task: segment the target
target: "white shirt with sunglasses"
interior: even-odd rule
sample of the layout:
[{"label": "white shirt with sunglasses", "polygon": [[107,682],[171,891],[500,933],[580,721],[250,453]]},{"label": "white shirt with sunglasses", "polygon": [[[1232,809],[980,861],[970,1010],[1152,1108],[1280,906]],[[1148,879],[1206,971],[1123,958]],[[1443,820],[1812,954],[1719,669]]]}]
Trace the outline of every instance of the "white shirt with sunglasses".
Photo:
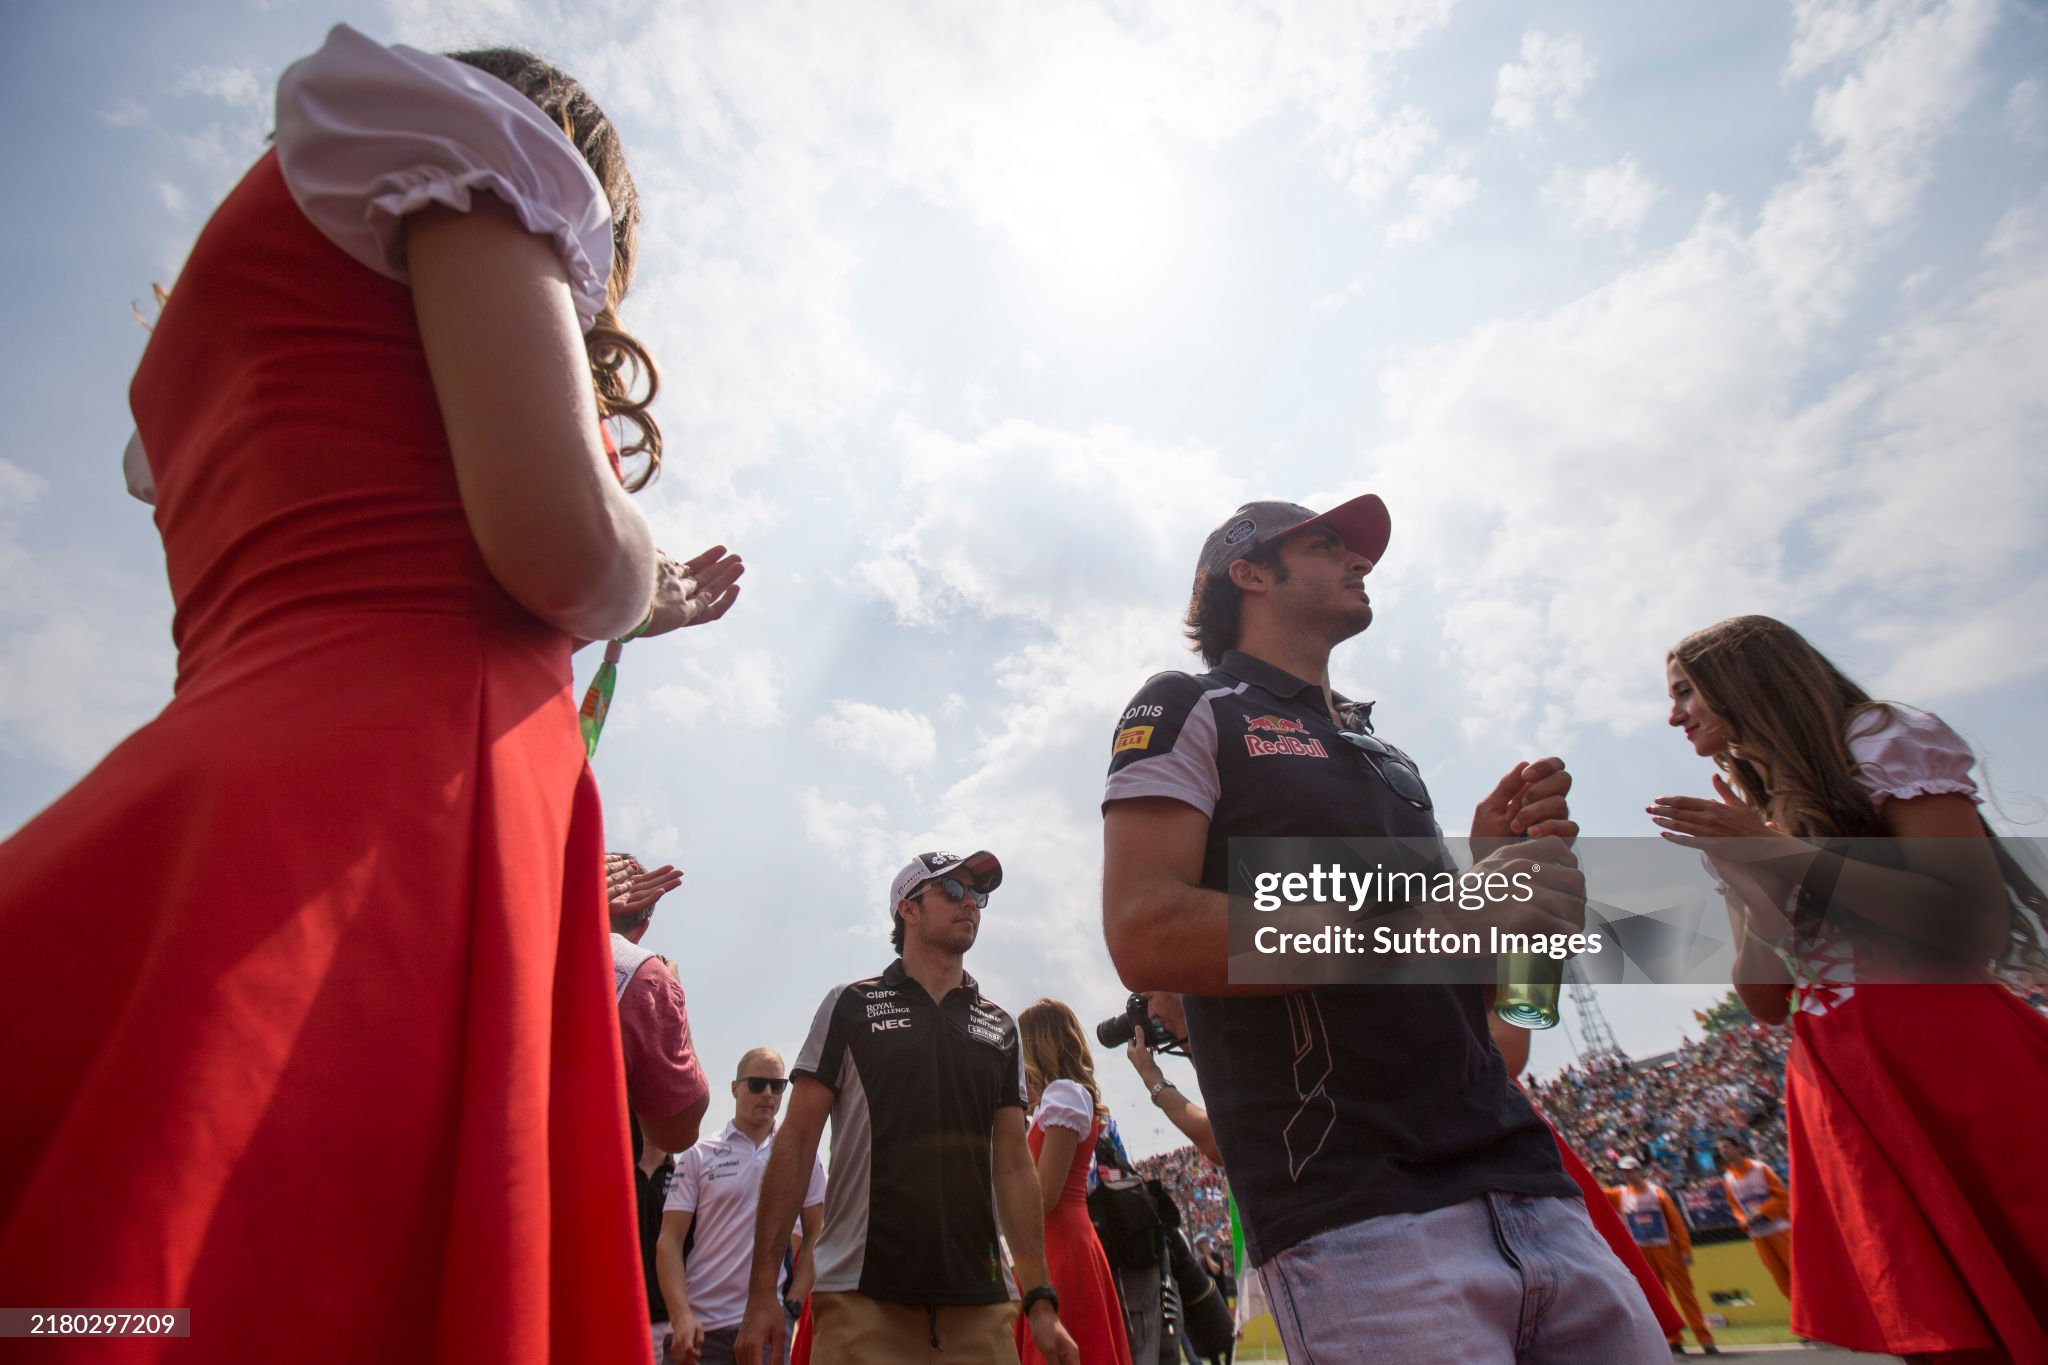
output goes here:
[{"label": "white shirt with sunglasses", "polygon": [[[774,1144],[773,1131],[758,1147],[730,1121],[718,1137],[702,1139],[678,1158],[663,1210],[692,1212],[692,1242],[685,1264],[689,1309],[706,1331],[739,1326],[744,1316],[760,1182]],[[824,1168],[816,1159],[802,1207],[822,1210],[826,1187]]]}]

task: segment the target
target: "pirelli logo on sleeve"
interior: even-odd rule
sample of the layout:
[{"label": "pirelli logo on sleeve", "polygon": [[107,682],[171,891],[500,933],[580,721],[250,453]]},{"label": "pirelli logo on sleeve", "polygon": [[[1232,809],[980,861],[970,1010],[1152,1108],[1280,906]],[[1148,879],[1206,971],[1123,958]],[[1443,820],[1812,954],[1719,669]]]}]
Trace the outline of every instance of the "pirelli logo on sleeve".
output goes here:
[{"label": "pirelli logo on sleeve", "polygon": [[1144,750],[1149,747],[1155,728],[1153,725],[1127,726],[1118,732],[1112,751],[1113,755],[1129,751]]}]

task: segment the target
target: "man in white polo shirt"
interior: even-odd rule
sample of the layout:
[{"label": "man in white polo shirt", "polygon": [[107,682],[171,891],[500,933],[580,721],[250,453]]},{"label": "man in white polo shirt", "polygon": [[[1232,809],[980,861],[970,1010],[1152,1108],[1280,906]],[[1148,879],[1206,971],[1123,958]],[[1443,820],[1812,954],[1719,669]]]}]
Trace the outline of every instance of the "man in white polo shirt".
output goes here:
[{"label": "man in white polo shirt", "polygon": [[[744,1314],[761,1176],[772,1150],[776,1118],[787,1083],[781,1056],[770,1048],[757,1048],[743,1055],[731,1088],[735,1101],[735,1116],[720,1135],[699,1141],[679,1158],[666,1198],[656,1257],[659,1286],[674,1330],[667,1349],[675,1365],[737,1365],[734,1344]],[[826,1177],[815,1158],[800,1213],[803,1237],[785,1298],[800,1305],[813,1281],[812,1251],[823,1217]],[[687,1258],[683,1247],[694,1231]]]}]

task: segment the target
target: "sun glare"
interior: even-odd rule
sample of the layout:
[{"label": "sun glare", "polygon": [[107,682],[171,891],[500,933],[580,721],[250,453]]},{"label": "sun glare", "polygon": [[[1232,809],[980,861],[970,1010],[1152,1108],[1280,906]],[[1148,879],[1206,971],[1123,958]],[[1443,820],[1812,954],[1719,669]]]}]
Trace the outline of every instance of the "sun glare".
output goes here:
[{"label": "sun glare", "polygon": [[1048,287],[1126,302],[1166,274],[1175,243],[1173,175],[1160,154],[1137,139],[1096,128],[1057,125],[1042,129],[1006,175],[1007,226],[1020,251],[1044,270]]}]

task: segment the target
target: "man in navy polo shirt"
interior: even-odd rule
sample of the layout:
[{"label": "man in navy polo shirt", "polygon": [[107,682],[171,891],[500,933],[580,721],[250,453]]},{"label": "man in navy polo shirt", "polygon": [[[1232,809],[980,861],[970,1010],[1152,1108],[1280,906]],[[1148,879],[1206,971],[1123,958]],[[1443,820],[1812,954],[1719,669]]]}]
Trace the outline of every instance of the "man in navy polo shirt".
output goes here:
[{"label": "man in navy polo shirt", "polygon": [[[1487,987],[1471,984],[1233,985],[1229,978],[1229,840],[1258,837],[1399,839],[1435,853],[1433,869],[1451,869],[1427,787],[1407,755],[1373,734],[1370,703],[1354,703],[1330,688],[1329,652],[1373,621],[1364,581],[1386,549],[1391,523],[1381,499],[1365,494],[1321,515],[1291,503],[1244,505],[1204,542],[1186,624],[1210,671],[1156,675],[1133,697],[1114,734],[1105,800],[1104,912],[1108,949],[1128,987],[1183,993],[1190,1048],[1213,1131],[1290,1360],[1475,1360],[1644,1362],[1668,1358],[1663,1337],[1629,1274],[1598,1235],[1544,1125],[1511,1081],[1489,1036]],[[1527,899],[1506,892],[1456,916],[1457,931],[1571,933],[1582,926],[1584,883],[1570,852],[1569,776],[1559,758],[1516,764],[1476,809],[1471,827],[1478,872],[1527,879]],[[1446,911],[1424,904],[1381,908],[1395,928],[1436,928]]]},{"label": "man in navy polo shirt", "polygon": [[[1017,1024],[982,994],[962,963],[1003,870],[993,854],[983,851],[962,858],[946,853],[922,853],[893,878],[888,901],[897,958],[882,974],[828,991],[794,1066],[789,1114],[762,1181],[748,1299],[738,1343],[744,1362],[779,1344],[784,1324],[774,1279],[806,1171],[829,1115],[832,1128],[831,1177],[815,1260],[813,1359],[835,1365],[896,1365],[913,1360],[954,1365],[1016,1365],[1014,1325],[1021,1310],[1037,1350],[1052,1365],[1079,1365],[1075,1344],[1058,1321],[1058,1298],[1046,1277],[1040,1185],[1026,1140],[1024,1083]],[[998,1223],[1007,1242],[1022,1303],[1013,1306],[998,1239]]]}]

